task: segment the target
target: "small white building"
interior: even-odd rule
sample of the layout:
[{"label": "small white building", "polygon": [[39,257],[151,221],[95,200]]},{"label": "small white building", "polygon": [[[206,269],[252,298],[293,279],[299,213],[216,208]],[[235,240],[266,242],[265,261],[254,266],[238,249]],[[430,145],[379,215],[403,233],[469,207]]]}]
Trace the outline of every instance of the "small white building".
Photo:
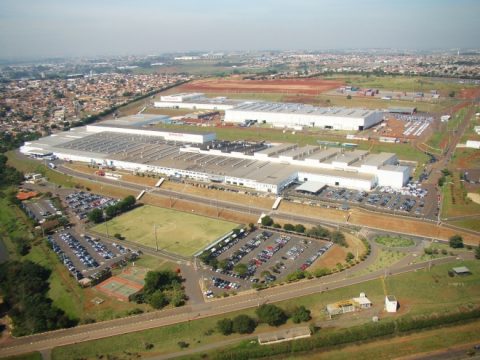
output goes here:
[{"label": "small white building", "polygon": [[366,309],[371,308],[372,304],[372,302],[367,298],[365,293],[361,292],[359,297],[356,297],[352,299],[358,308],[362,309]]},{"label": "small white building", "polygon": [[467,139],[465,147],[469,148],[480,149],[480,141],[468,140]]},{"label": "small white building", "polygon": [[398,304],[396,297],[392,295],[387,295],[385,298],[385,310],[390,313],[394,313],[397,312]]}]

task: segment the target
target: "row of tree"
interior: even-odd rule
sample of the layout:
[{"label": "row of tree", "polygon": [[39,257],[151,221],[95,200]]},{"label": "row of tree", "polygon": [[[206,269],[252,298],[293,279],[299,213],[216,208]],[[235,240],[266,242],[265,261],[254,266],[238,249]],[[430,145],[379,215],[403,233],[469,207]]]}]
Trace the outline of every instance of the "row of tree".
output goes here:
[{"label": "row of tree", "polygon": [[104,211],[107,218],[112,218],[133,208],[136,204],[136,200],[134,196],[130,195],[113,205],[108,206],[102,212],[102,209],[96,208],[90,211],[87,215],[88,220],[94,223],[101,223],[105,219],[104,215]]},{"label": "row of tree", "polygon": [[[323,239],[327,239],[341,246],[348,247],[343,233],[339,231],[331,231],[319,225],[317,225],[307,230],[304,225],[300,224],[293,225],[295,224],[286,223],[283,227],[284,230],[297,233],[311,237]],[[263,226],[272,227],[280,229],[281,225],[275,222],[271,217],[267,215],[262,218],[261,222]]]},{"label": "row of tree", "polygon": [[7,262],[0,264],[0,289],[3,297],[4,303],[2,307],[2,312],[6,312],[13,322],[13,327],[12,334],[15,336],[23,336],[46,331],[69,327],[76,325],[77,321],[69,318],[63,311],[52,304],[52,300],[48,298],[47,293],[49,289],[49,282],[50,270],[28,260],[23,262],[15,261]]},{"label": "row of tree", "polygon": [[260,322],[277,327],[286,323],[286,322],[290,317],[294,323],[306,322],[311,319],[310,311],[303,306],[296,307],[289,313],[288,313],[278,306],[271,304],[264,304],[257,308],[255,312],[257,319],[255,319],[245,314],[239,315],[232,319],[226,318],[222,319],[217,322],[217,330],[224,335],[229,335],[233,333],[245,334],[252,333]]},{"label": "row of tree", "polygon": [[20,184],[23,180],[23,174],[12,167],[7,165],[8,158],[4,154],[0,154],[0,187],[2,187]]},{"label": "row of tree", "polygon": [[326,348],[378,338],[402,334],[415,330],[423,329],[456,323],[461,323],[470,320],[480,318],[480,308],[469,311],[435,316],[428,316],[408,319],[404,318],[394,321],[389,321],[373,323],[373,322],[331,332],[319,333],[309,338],[288,342],[279,343],[274,346],[252,346],[240,348],[222,350],[218,351],[214,354],[213,359],[220,360],[247,360],[259,358],[271,358],[282,355],[287,355],[291,356],[295,353],[314,351],[320,349]]},{"label": "row of tree", "polygon": [[145,284],[143,290],[140,292],[131,296],[130,300],[139,303],[147,303],[156,309],[160,309],[170,304],[176,307],[183,305],[185,303],[186,297],[182,284],[183,280],[179,274],[169,270],[163,271],[149,271],[145,277]]}]

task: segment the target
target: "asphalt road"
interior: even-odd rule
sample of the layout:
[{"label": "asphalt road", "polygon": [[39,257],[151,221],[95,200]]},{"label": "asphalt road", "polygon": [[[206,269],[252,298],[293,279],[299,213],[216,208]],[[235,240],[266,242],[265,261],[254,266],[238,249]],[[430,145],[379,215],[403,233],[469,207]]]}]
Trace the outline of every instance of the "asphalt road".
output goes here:
[{"label": "asphalt road", "polygon": [[[281,301],[348,286],[372,280],[384,275],[385,271],[381,270],[354,278],[346,278],[347,272],[338,273],[322,278],[280,286],[260,291],[253,291],[226,298],[216,299],[204,304],[190,305],[173,309],[152,312],[135,316],[92,324],[78,326],[74,328],[61,330],[19,338],[3,344],[0,348],[3,357],[34,351],[40,351],[56,347],[118,335],[189,321],[200,318],[213,316],[258,306],[265,303]],[[402,273],[414,271],[438,264],[447,263],[453,261],[455,257],[448,257],[427,262],[397,267],[395,265],[387,270],[387,276],[393,276]]]},{"label": "asphalt road", "polygon": [[[319,223],[332,226],[360,226],[367,229],[373,230],[388,231],[392,234],[414,236],[417,234],[402,232],[396,232],[386,229],[370,226],[367,224],[352,224],[341,221],[335,221],[320,219],[313,217],[298,215],[275,210],[260,208],[250,204],[246,205],[219,200],[213,201],[209,198],[168,190],[131,183],[120,180],[111,180],[103,178],[94,178],[90,175],[67,168],[59,164],[57,169],[66,174],[76,177],[85,179],[96,182],[100,184],[107,184],[139,192],[143,190],[147,189],[150,194],[198,203],[209,206],[216,206],[221,209],[231,210],[247,214],[251,214],[259,217],[263,213],[268,213],[276,217],[289,222],[306,223]],[[442,241],[441,239],[429,238],[429,239]],[[415,221],[422,221],[416,218]],[[399,216],[399,221],[403,218]]]}]

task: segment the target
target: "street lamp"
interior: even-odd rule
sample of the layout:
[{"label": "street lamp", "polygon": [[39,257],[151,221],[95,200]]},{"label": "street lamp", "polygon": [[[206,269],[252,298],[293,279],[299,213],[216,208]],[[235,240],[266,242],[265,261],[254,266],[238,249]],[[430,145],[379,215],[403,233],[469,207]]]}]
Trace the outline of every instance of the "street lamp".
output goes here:
[{"label": "street lamp", "polygon": [[106,234],[107,238],[109,238],[108,225],[108,223],[106,217],[106,212],[104,211],[102,211],[103,216],[105,224],[106,230]]}]

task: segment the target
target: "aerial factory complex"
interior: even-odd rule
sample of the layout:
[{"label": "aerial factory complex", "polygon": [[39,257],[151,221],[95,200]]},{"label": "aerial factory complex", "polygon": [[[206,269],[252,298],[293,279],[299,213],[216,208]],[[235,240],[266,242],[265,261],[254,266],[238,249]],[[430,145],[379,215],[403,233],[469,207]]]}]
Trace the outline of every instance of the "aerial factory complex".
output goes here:
[{"label": "aerial factory complex", "polygon": [[393,188],[400,188],[408,182],[411,171],[410,167],[399,164],[397,157],[394,153],[372,154],[364,150],[350,150],[309,145],[300,147],[295,144],[269,144],[262,142],[233,142],[217,141],[215,133],[177,132],[163,130],[153,126],[165,120],[165,116],[145,115],[135,115],[114,120],[110,120],[42,138],[36,141],[28,142],[20,149],[23,153],[37,158],[53,156],[62,159],[111,166],[125,170],[149,172],[180,178],[189,178],[200,181],[221,183],[238,186],[261,192],[279,193],[286,187],[294,182],[301,182],[302,190],[309,192],[316,192],[328,185],[368,191],[378,186],[389,186]]}]

